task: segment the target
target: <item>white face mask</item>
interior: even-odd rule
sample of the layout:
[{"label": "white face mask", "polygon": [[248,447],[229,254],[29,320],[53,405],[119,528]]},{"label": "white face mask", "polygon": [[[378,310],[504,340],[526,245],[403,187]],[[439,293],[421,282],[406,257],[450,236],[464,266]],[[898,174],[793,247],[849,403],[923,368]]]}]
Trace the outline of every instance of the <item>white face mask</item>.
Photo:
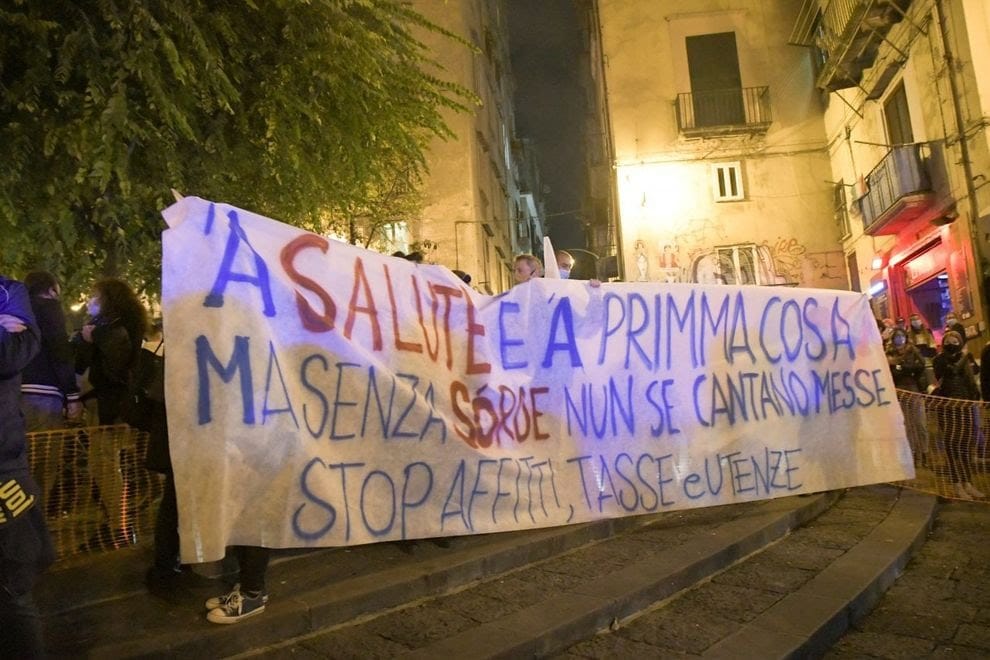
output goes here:
[{"label": "white face mask", "polygon": [[87,302],[87,311],[90,316],[93,317],[99,316],[101,309],[100,305],[99,300],[94,298]]},{"label": "white face mask", "polygon": [[559,270],[559,274],[561,279],[569,279],[570,269],[566,269],[562,268],[560,269]]}]

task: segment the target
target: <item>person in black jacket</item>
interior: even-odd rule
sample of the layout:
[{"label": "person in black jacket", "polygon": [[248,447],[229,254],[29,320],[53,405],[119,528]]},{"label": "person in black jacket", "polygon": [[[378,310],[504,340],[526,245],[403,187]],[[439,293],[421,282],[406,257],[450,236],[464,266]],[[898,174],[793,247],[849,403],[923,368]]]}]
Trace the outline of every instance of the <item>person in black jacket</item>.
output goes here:
[{"label": "person in black jacket", "polygon": [[21,407],[24,414],[28,432],[61,428],[65,426],[66,419],[75,420],[80,418],[83,411],[74,369],[73,351],[68,339],[65,316],[59,301],[60,286],[53,274],[43,271],[34,271],[25,277],[24,282],[30,296],[31,306],[41,333],[41,350],[22,372]]},{"label": "person in black jacket", "polygon": [[963,401],[979,401],[979,393],[974,376],[975,361],[970,353],[963,351],[964,337],[956,330],[948,330],[943,337],[942,350],[933,360],[934,375],[938,380],[939,396],[962,401],[945,401],[940,406],[940,423],[944,436],[952,495],[966,499],[983,498],[984,494],[973,485],[970,450],[975,440],[974,407]]},{"label": "person in black jacket", "polygon": [[909,341],[908,333],[904,330],[895,329],[886,352],[888,363],[896,388],[900,391],[897,397],[903,413],[909,440],[916,460],[924,464],[928,461],[929,438],[924,400],[918,393],[925,393],[927,389],[926,367],[924,359],[916,346]]},{"label": "person in black jacket", "polygon": [[89,369],[89,378],[97,404],[99,424],[112,424],[124,421],[125,410],[131,391],[131,384],[147,326],[147,317],[144,307],[131,288],[120,279],[109,278],[97,281],[86,307],[90,319],[74,339],[76,346],[76,372],[81,374]]},{"label": "person in black jacket", "polygon": [[[76,371],[81,374],[88,369],[92,393],[96,400],[99,425],[123,424],[127,418],[132,397],[134,376],[147,324],[145,309],[131,288],[120,279],[108,278],[96,282],[87,309],[90,319],[73,340],[76,347]],[[93,547],[119,547],[133,542],[133,535],[128,522],[124,486],[124,473],[121,467],[121,452],[128,448],[112,433],[90,435],[89,448],[90,470],[97,484],[108,522],[85,545],[86,550]]]},{"label": "person in black jacket", "polygon": [[39,490],[30,474],[26,455],[24,419],[20,411],[20,373],[40,348],[40,333],[31,310],[27,290],[22,284],[0,276],[0,653],[18,658],[44,657],[44,651],[40,616],[32,595],[32,589],[38,573],[53,561],[54,553],[41,508],[38,504]]}]

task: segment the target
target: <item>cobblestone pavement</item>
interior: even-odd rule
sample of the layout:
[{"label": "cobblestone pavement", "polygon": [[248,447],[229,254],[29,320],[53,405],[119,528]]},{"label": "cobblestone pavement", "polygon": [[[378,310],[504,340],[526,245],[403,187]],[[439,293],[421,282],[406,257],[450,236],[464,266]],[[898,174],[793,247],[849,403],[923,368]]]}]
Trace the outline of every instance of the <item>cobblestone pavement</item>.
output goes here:
[{"label": "cobblestone pavement", "polygon": [[990,506],[985,502],[942,502],[931,536],[910,562],[902,575],[888,591],[874,610],[839,641],[827,656],[827,660],[844,660],[854,658],[990,658]]},{"label": "cobblestone pavement", "polygon": [[[874,658],[990,658],[990,507],[987,503],[949,501],[941,503],[930,537],[872,611],[841,638],[825,656],[827,660]],[[697,657],[735,626],[754,617],[801,584],[859,539],[879,514],[865,502],[856,504],[848,499],[771,548],[735,566],[653,612],[646,613],[609,634],[599,635],[573,646],[558,658],[660,658]],[[750,657],[744,649],[739,649],[739,658]]]}]

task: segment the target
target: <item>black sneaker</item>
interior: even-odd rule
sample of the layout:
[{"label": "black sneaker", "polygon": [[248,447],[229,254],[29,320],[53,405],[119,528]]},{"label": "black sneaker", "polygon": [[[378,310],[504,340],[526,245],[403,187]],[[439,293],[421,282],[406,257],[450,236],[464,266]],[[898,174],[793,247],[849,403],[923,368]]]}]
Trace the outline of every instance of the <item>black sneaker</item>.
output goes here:
[{"label": "black sneaker", "polygon": [[223,603],[219,606],[210,610],[207,616],[208,621],[219,624],[229,624],[236,623],[244,619],[261,613],[265,610],[268,598],[267,594],[263,592],[241,592],[236,588],[232,592],[216,600]]},{"label": "black sneaker", "polygon": [[[219,596],[212,597],[205,601],[205,607],[207,611],[210,611],[221,607],[225,607],[231,600],[235,594],[240,594],[240,584],[237,582],[229,593]],[[267,604],[269,598],[267,592],[262,592],[262,596],[264,604]]]}]

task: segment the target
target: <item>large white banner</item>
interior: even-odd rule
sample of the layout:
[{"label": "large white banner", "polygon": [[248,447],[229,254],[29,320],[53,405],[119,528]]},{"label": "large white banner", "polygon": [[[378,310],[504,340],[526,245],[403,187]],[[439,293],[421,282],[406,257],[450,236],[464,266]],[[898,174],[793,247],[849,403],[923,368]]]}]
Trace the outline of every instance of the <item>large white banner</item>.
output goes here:
[{"label": "large white banner", "polygon": [[442,266],[420,265],[342,244],[236,208],[187,197],[165,211],[163,297],[167,359],[166,387],[171,448],[179,501],[183,561],[218,560],[230,543],[273,547],[328,546],[522,529],[792,495],[911,478],[914,472],[900,411],[870,308],[863,294],[826,290],[643,283],[602,284],[550,279],[531,281],[497,297],[478,294]]}]

